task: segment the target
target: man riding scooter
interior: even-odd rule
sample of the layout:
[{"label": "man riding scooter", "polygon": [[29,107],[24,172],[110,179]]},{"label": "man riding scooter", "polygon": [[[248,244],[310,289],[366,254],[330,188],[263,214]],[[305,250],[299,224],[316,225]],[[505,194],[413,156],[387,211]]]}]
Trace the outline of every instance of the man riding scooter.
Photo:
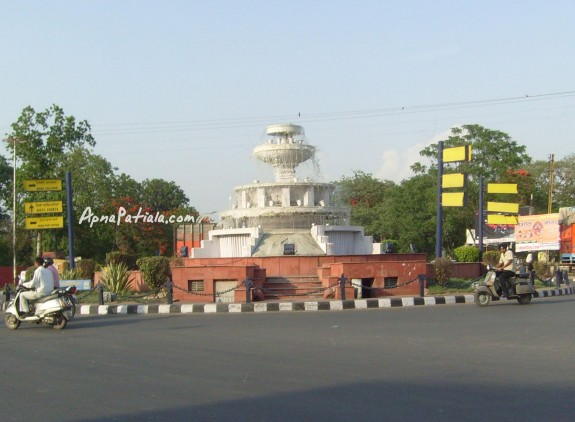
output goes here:
[{"label": "man riding scooter", "polygon": [[513,293],[509,293],[510,288],[512,288],[511,284],[509,280],[515,276],[516,270],[515,262],[513,253],[508,247],[508,243],[500,243],[499,248],[501,253],[498,265],[495,267],[498,272],[498,278],[501,289],[501,296],[506,297]]},{"label": "man riding scooter", "polygon": [[43,258],[37,256],[34,263],[35,269],[33,278],[31,281],[22,283],[23,286],[32,290],[20,293],[20,311],[27,315],[30,311],[28,301],[33,301],[39,299],[44,296],[51,294],[54,289],[54,282],[52,272],[43,266],[44,262]]}]

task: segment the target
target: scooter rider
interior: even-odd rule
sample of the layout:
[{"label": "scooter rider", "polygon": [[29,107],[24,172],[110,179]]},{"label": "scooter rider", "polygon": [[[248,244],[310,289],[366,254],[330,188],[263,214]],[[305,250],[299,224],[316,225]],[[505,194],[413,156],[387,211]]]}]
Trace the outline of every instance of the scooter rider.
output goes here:
[{"label": "scooter rider", "polygon": [[60,287],[60,283],[59,282],[60,280],[58,270],[54,265],[54,260],[50,257],[48,257],[44,259],[44,267],[51,271],[52,275],[53,275],[54,287],[56,289]]},{"label": "scooter rider", "polygon": [[36,257],[34,263],[35,269],[33,278],[31,281],[22,283],[23,286],[32,290],[20,293],[20,311],[24,313],[29,313],[29,300],[33,301],[50,294],[54,289],[54,284],[52,272],[44,267],[43,268],[44,260],[40,257]]},{"label": "scooter rider", "polygon": [[509,290],[511,286],[509,279],[515,276],[515,272],[516,272],[514,256],[512,251],[508,247],[508,243],[500,243],[499,248],[501,253],[498,265],[495,267],[501,272],[498,278],[502,291],[502,296],[507,296]]}]

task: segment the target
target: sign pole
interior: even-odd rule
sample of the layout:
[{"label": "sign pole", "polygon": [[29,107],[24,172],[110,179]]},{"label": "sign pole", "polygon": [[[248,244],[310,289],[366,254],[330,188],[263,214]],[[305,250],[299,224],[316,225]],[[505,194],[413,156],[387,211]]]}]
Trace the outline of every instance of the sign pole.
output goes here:
[{"label": "sign pole", "polygon": [[443,223],[442,200],[442,189],[443,167],[443,156],[444,142],[439,140],[438,145],[438,176],[437,199],[437,213],[436,236],[436,258],[440,258],[442,255],[442,237]]},{"label": "sign pole", "polygon": [[478,224],[478,234],[477,232],[478,240],[479,258],[479,262],[482,262],[483,252],[483,233],[484,215],[483,211],[484,207],[484,179],[482,175],[479,179],[479,201]]},{"label": "sign pole", "polygon": [[17,206],[16,203],[17,198],[16,191],[16,166],[17,162],[16,149],[16,141],[17,140],[13,139],[13,207],[12,224],[12,228],[13,266],[13,275],[12,282],[16,284],[17,270],[17,262],[16,239],[17,234],[16,231]]},{"label": "sign pole", "polygon": [[66,176],[66,183],[67,205],[67,215],[68,237],[69,259],[69,266],[72,271],[75,267],[74,244],[73,223],[73,219],[72,192],[72,188],[71,173],[67,171]]}]

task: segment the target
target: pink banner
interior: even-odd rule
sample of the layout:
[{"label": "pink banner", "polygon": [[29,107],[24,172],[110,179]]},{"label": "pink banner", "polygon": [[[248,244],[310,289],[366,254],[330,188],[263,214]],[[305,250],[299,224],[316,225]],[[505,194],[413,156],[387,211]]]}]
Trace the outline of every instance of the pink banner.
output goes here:
[{"label": "pink banner", "polygon": [[560,250],[560,216],[558,212],[554,214],[536,215],[519,216],[517,225],[515,231],[516,252],[533,251],[537,251]]}]

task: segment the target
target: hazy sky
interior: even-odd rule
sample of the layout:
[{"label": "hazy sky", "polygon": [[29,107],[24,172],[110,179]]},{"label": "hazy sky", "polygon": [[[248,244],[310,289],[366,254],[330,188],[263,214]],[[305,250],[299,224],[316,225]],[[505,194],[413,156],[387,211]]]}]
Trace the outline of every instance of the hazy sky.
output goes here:
[{"label": "hazy sky", "polygon": [[[358,170],[398,182],[410,176],[409,167],[423,147],[444,137],[452,126],[475,123],[507,133],[535,159],[547,160],[550,153],[558,160],[572,153],[575,124],[575,1],[370,0],[342,1],[303,0],[105,1],[0,1],[0,136],[4,137],[25,106],[41,111],[56,103],[69,115],[90,122],[97,144],[94,151],[137,180],[160,178],[177,182],[185,191],[194,207],[204,213],[229,209],[229,196],[235,186],[273,178],[273,171],[250,156],[253,148],[264,140],[265,125],[290,122],[305,126],[308,142],[318,147],[319,180],[333,182]],[[3,145],[0,152],[8,156]]]}]

